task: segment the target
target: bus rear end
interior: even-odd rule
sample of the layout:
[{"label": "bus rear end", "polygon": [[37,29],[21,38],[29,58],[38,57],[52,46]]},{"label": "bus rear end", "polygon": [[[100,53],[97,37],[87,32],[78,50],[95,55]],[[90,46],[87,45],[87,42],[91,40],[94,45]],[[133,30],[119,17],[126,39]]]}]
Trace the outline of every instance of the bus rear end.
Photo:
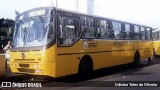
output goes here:
[{"label": "bus rear end", "polygon": [[156,55],[160,55],[160,30],[157,30],[153,31],[153,36],[154,50],[154,54]]}]

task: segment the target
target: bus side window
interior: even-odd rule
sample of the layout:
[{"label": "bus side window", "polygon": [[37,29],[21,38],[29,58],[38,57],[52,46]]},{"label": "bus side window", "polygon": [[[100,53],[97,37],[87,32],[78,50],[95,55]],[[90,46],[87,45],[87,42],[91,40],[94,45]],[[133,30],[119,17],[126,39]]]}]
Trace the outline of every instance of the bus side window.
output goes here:
[{"label": "bus side window", "polygon": [[141,29],[141,39],[144,40],[145,40],[146,36],[145,38],[145,28],[143,27],[139,28]]},{"label": "bus side window", "polygon": [[131,39],[132,38],[132,34],[130,24],[125,24],[124,27],[125,28],[124,33],[124,38],[127,39]]},{"label": "bus side window", "polygon": [[114,37],[112,38],[117,39],[122,39],[123,38],[123,34],[121,26],[121,23],[119,22],[112,21],[113,29],[114,33]]},{"label": "bus side window", "polygon": [[153,32],[153,36],[152,34],[153,38],[153,40],[156,40],[157,36],[157,33],[159,32]]},{"label": "bus side window", "polygon": [[152,31],[153,33],[152,28],[150,28],[150,33],[151,39],[149,40],[153,40],[153,36],[152,33]]},{"label": "bus side window", "polygon": [[135,25],[134,25],[133,29],[134,27],[134,39],[137,40],[141,39],[140,36],[140,30],[139,26]]},{"label": "bus side window", "polygon": [[81,32],[82,38],[95,38],[96,36],[95,22],[95,21],[92,17],[82,16],[81,19],[81,29],[82,31]]},{"label": "bus side window", "polygon": [[106,21],[108,22],[108,27],[110,34],[109,38],[113,39],[114,37],[114,32],[113,28],[112,21],[108,21],[110,20]]},{"label": "bus side window", "polygon": [[151,28],[147,28],[146,31],[146,40],[151,40],[152,39],[151,34]]},{"label": "bus side window", "polygon": [[155,36],[156,40],[159,40],[160,38],[159,39],[160,33],[159,35],[160,32],[158,30],[156,33],[155,31],[156,37]]},{"label": "bus side window", "polygon": [[66,46],[72,45],[75,41],[76,42],[79,37],[79,20],[74,18],[66,17],[61,17],[59,20],[59,31],[58,29],[59,33],[58,32],[59,36],[59,45]]},{"label": "bus side window", "polygon": [[100,20],[97,21],[98,37],[101,38],[106,38],[106,39],[110,38],[110,30],[108,29],[108,25],[109,26],[107,21],[105,20],[100,19]]}]

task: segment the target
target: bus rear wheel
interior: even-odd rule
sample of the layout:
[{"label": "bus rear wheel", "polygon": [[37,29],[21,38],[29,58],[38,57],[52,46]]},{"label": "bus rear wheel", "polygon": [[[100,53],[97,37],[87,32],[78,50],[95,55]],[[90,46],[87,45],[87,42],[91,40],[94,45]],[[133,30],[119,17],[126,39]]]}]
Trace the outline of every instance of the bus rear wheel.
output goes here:
[{"label": "bus rear wheel", "polygon": [[93,70],[93,63],[91,59],[92,58],[86,57],[82,59],[80,63],[78,73],[80,78],[83,79],[89,78],[92,74]]},{"label": "bus rear wheel", "polygon": [[134,56],[134,65],[136,66],[140,64],[140,56],[139,52],[136,52]]}]

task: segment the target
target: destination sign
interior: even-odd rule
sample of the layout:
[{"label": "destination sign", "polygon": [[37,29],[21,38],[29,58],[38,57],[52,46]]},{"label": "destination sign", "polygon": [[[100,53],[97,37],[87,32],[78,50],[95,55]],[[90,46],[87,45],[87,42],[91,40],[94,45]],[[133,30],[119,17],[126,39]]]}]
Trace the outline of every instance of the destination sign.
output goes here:
[{"label": "destination sign", "polygon": [[38,10],[30,12],[29,11],[28,17],[32,17],[36,16],[45,15],[46,14],[46,10],[44,9],[40,10]]},{"label": "destination sign", "polygon": [[19,16],[18,20],[22,20],[27,18],[39,16],[48,15],[49,13],[49,9],[45,8],[41,8],[43,9],[36,9],[28,11],[27,11],[23,13]]}]

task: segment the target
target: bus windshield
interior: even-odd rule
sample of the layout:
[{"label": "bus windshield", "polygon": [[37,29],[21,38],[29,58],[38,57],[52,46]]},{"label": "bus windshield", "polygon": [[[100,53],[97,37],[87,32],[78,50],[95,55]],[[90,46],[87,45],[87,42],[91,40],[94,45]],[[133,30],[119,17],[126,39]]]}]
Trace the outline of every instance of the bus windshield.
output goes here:
[{"label": "bus windshield", "polygon": [[30,19],[26,20],[22,20],[24,21],[19,20],[16,24],[14,37],[13,44],[14,47],[27,47],[40,46],[44,46],[46,42],[47,38],[46,40],[46,33],[50,24],[49,23],[49,17],[38,17]]}]

